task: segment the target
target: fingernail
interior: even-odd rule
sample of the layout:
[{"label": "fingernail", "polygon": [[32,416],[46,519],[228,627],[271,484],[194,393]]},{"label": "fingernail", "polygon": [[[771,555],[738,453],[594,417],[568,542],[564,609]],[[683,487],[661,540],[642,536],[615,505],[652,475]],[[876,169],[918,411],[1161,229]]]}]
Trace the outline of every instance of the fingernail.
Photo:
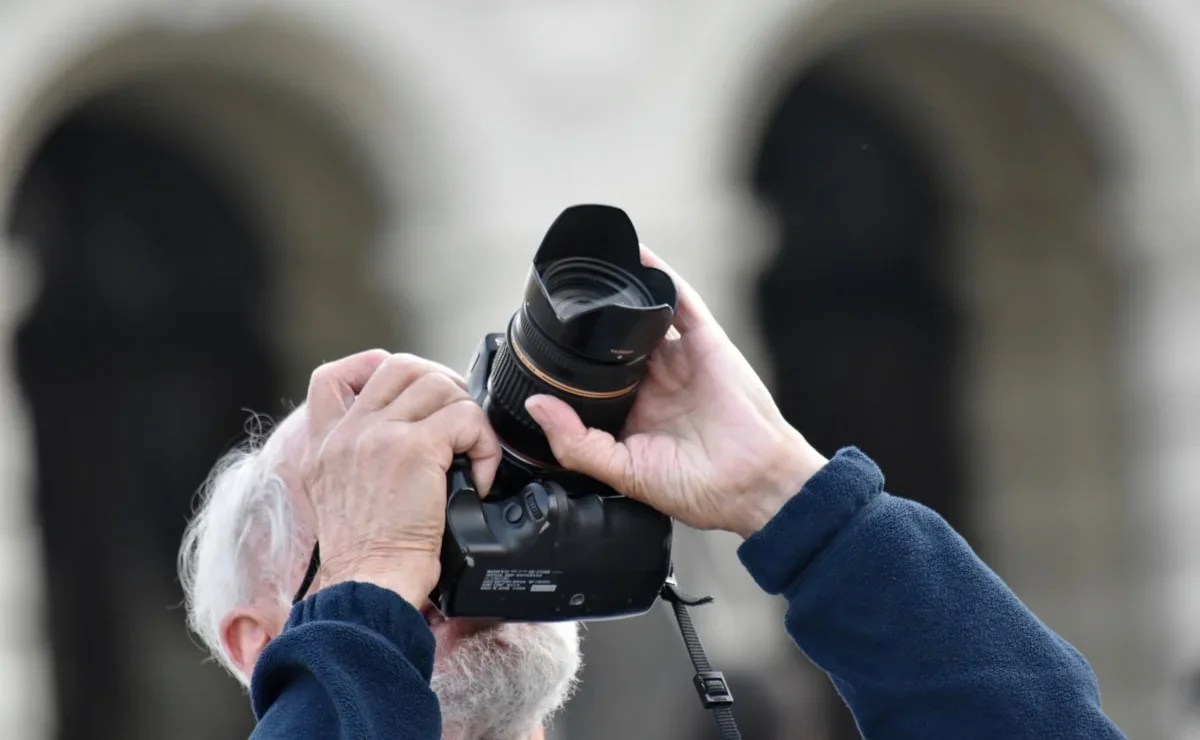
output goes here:
[{"label": "fingernail", "polygon": [[536,395],[528,398],[525,403],[525,408],[530,415],[538,424],[544,428],[548,427],[551,422],[544,405],[543,396]]}]

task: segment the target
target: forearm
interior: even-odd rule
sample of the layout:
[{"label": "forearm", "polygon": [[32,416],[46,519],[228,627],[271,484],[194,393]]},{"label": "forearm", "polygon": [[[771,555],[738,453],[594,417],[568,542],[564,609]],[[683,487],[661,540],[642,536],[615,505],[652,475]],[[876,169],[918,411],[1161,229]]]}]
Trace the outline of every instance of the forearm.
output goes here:
[{"label": "forearm", "polygon": [[296,606],[283,632],[266,647],[255,669],[251,688],[254,711],[260,722],[252,737],[259,740],[318,738],[361,739],[387,737],[408,740],[436,740],[442,736],[438,702],[429,685],[435,647],[432,634],[417,610],[394,593],[370,584],[347,582],[321,590]]},{"label": "forearm", "polygon": [[789,599],[787,629],[805,653],[831,676],[868,738],[969,737],[979,739],[1045,738],[1103,740],[1122,736],[1100,710],[1098,687],[1090,667],[1079,653],[1040,622],[938,515],[923,506],[882,493],[882,477],[871,461],[855,451],[844,451],[824,469],[766,527],[743,544],[742,558],[762,587]]}]

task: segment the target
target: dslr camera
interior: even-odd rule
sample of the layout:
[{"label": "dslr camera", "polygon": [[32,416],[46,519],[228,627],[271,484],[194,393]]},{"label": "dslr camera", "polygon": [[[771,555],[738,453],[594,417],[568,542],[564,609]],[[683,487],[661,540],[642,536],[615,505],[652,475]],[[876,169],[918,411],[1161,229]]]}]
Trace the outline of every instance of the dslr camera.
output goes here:
[{"label": "dslr camera", "polygon": [[521,303],[504,332],[485,335],[467,372],[470,393],[483,408],[503,445],[503,459],[489,497],[479,498],[466,459],[457,459],[450,471],[440,581],[431,599],[446,616],[534,622],[613,619],[646,613],[652,606],[671,575],[672,519],[589,478],[566,471],[557,463],[539,426],[524,410],[527,397],[548,393],[570,404],[587,426],[619,435],[647,371],[647,360],[671,327],[677,304],[677,288],[668,274],[641,264],[639,239],[630,218],[620,208],[583,204],[565,210],[551,226],[533,260]]}]

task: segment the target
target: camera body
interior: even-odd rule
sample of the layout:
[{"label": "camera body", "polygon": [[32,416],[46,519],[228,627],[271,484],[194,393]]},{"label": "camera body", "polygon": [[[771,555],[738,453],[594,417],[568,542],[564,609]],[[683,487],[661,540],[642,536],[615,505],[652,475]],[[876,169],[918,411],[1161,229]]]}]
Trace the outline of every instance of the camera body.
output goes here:
[{"label": "camera body", "polygon": [[619,435],[647,372],[647,359],[664,338],[674,318],[677,296],[673,280],[665,272],[641,264],[639,240],[632,223],[622,209],[586,204],[565,210],[550,228],[534,258],[520,306],[503,334],[488,334],[477,349],[468,372],[469,392],[484,410],[504,449],[498,473],[486,500],[478,497],[467,458],[456,459],[448,474],[448,493],[439,582],[431,599],[446,616],[536,622],[614,619],[645,613],[653,604],[671,573],[672,519],[591,479],[562,469],[524,402],[534,394],[550,394],[571,405],[585,425]]},{"label": "camera body", "polygon": [[[529,622],[610,619],[643,614],[651,608],[669,574],[673,528],[671,519],[647,506],[624,497],[591,479],[561,470],[545,469],[506,450],[490,495],[481,501],[470,477],[469,460],[456,459],[449,475],[446,526],[441,557],[442,575],[434,601],[447,617],[477,617]],[[476,352],[468,378],[468,390],[481,405],[488,405],[487,380],[506,335],[488,334]]]}]

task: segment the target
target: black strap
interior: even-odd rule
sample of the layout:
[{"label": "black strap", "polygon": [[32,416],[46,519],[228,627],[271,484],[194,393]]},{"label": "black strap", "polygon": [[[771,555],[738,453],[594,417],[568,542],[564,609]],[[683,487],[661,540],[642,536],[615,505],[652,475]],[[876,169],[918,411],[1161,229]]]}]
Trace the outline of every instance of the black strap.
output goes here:
[{"label": "black strap", "polygon": [[672,606],[686,648],[695,670],[694,685],[705,709],[711,709],[719,727],[722,740],[740,740],[741,736],[736,724],[732,710],[734,699],[723,673],[714,671],[693,624],[688,608],[708,604],[714,600],[710,597],[696,599],[688,597],[679,591],[673,574],[667,579],[660,596]]},{"label": "black strap", "polygon": [[321,563],[320,556],[319,542],[314,544],[314,546],[306,573],[293,600],[293,605],[297,604],[306,596],[314,581]]}]

